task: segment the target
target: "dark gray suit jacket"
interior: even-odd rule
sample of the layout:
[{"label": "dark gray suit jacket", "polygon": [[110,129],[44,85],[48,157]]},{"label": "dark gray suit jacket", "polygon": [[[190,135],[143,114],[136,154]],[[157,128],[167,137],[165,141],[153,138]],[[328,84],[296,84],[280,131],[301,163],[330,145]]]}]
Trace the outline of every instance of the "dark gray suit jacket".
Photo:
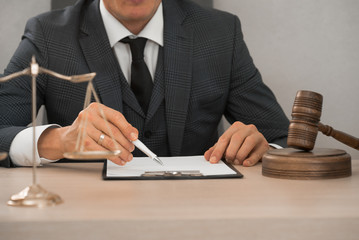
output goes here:
[{"label": "dark gray suit jacket", "polygon": [[[164,113],[169,155],[186,155],[203,154],[217,139],[217,126],[223,113],[230,122],[241,121],[246,124],[254,124],[269,142],[284,141],[287,134],[288,120],[272,93],[262,81],[260,74],[254,65],[244,41],[239,20],[236,16],[216,10],[202,8],[188,0],[163,0],[165,26],[164,28],[163,69],[163,87],[157,89],[153,97],[147,118],[154,116],[159,107],[164,103]],[[5,71],[5,75],[22,70],[28,66],[32,55],[35,55],[40,66],[68,75],[96,72],[97,76],[93,81],[103,104],[122,112],[124,103],[141,116],[141,109],[129,87],[124,94],[122,81],[123,77],[119,65],[109,44],[99,11],[98,0],[80,0],[74,6],[58,11],[43,14],[29,20],[21,42]],[[8,151],[13,138],[31,122],[31,84],[29,78],[22,77],[0,85],[0,151]],[[37,106],[46,105],[49,122],[65,126],[71,124],[83,107],[86,84],[74,84],[41,74],[37,79]],[[12,166],[9,158],[0,164],[7,167]]]}]

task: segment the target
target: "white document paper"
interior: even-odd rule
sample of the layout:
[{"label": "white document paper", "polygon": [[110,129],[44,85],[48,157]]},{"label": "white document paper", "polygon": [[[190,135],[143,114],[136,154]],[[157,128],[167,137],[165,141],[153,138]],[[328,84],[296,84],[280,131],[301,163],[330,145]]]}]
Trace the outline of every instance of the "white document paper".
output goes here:
[{"label": "white document paper", "polygon": [[208,161],[207,161],[202,154],[201,156],[170,157],[160,157],[160,158],[164,165],[160,165],[151,159],[147,157],[134,157],[132,161],[123,166],[117,165],[107,159],[107,171],[106,176],[111,178],[112,177],[139,177],[146,172],[161,171],[172,171],[170,172],[178,171],[176,172],[185,171],[198,171],[204,176],[232,175],[238,174],[232,169],[228,166],[222,161],[220,161],[216,164],[212,164]]}]

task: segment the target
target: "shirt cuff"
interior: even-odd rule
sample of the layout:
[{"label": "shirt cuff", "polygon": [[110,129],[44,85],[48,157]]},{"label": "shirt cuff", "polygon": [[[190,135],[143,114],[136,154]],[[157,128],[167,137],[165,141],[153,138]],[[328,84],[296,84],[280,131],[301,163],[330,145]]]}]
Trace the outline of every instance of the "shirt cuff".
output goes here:
[{"label": "shirt cuff", "polygon": [[[34,128],[30,127],[23,130],[16,135],[11,144],[9,154],[12,162],[17,166],[33,166],[32,152],[33,142],[32,144],[33,134],[33,129]],[[37,143],[39,138],[44,131],[49,128],[58,128],[62,126],[55,124],[50,124],[48,125],[36,126],[35,132],[36,136],[35,135],[36,146],[35,163],[37,166],[48,163],[58,161],[56,160],[49,160],[44,158],[40,158],[37,147]]]}]

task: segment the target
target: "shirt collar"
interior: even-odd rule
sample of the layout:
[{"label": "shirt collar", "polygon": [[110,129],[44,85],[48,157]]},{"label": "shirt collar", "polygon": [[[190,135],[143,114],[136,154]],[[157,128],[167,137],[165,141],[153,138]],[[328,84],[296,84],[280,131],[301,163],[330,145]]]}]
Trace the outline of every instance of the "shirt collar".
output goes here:
[{"label": "shirt collar", "polygon": [[124,26],[113,16],[108,12],[104,5],[103,0],[100,0],[100,11],[103,21],[109,40],[111,47],[114,47],[115,44],[122,39],[128,36],[144,37],[156,43],[161,46],[163,46],[163,30],[164,26],[163,15],[163,8],[161,2],[155,14],[147,24],[145,27],[137,36],[133,34]]}]

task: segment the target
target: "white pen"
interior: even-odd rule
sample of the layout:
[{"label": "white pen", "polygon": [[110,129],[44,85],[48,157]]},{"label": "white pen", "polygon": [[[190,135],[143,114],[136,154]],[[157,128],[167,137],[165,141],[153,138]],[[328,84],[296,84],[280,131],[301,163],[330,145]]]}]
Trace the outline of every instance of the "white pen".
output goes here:
[{"label": "white pen", "polygon": [[155,154],[144,144],[138,139],[134,141],[131,142],[135,145],[135,146],[148,156],[150,158],[161,165],[163,165],[163,162],[158,158],[156,154]]}]

